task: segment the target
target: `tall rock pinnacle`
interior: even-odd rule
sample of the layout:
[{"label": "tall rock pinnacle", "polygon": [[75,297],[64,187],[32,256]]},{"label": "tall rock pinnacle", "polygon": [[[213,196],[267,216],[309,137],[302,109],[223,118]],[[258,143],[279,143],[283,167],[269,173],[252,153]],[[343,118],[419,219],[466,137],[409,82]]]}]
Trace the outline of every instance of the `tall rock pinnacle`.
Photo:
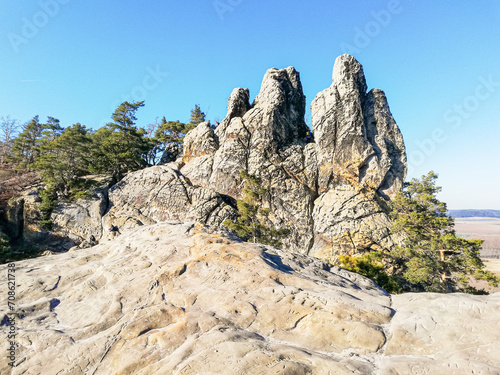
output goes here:
[{"label": "tall rock pinnacle", "polygon": [[[384,93],[376,88],[368,92],[362,65],[353,56],[343,55],[336,60],[333,70],[332,84],[316,96],[311,105],[314,142],[306,137],[307,128],[304,121],[305,101],[299,74],[293,67],[282,69],[269,69],[264,76],[260,92],[250,106],[248,89],[234,89],[228,101],[228,114],[211,136],[201,124],[201,130],[193,130],[193,134],[204,134],[204,136],[187,137],[190,151],[192,140],[208,151],[202,156],[188,159],[181,171],[192,182],[236,198],[240,197],[241,185],[239,171],[243,169],[260,177],[270,193],[265,203],[271,210],[272,225],[291,229],[291,234],[284,242],[286,246],[300,252],[307,252],[329,259],[341,253],[393,246],[389,231],[390,223],[381,201],[390,199],[401,189],[406,173],[405,148],[401,133],[392,116]],[[207,140],[205,136],[217,138],[218,148],[201,146],[215,143]]]},{"label": "tall rock pinnacle", "polygon": [[318,147],[319,191],[323,192],[340,185],[348,183],[372,196],[377,192],[386,199],[401,189],[406,172],[406,157],[404,143],[400,132],[390,112],[385,95],[381,90],[375,89],[366,94],[367,87],[362,67],[352,56],[344,55],[337,58],[333,70],[333,81],[331,86],[318,94],[311,104],[312,125]]},{"label": "tall rock pinnacle", "polygon": [[328,259],[339,253],[370,248],[390,247],[393,242],[389,234],[390,223],[386,213],[377,200],[377,196],[388,200],[401,190],[406,173],[406,157],[403,139],[389,109],[385,95],[381,90],[374,89],[366,94],[367,86],[362,67],[352,56],[343,55],[337,58],[333,70],[333,81],[330,87],[319,93],[313,101],[311,107],[312,123],[317,145],[318,177],[318,190],[319,196],[315,203],[313,215],[317,236],[312,253],[320,257]]}]

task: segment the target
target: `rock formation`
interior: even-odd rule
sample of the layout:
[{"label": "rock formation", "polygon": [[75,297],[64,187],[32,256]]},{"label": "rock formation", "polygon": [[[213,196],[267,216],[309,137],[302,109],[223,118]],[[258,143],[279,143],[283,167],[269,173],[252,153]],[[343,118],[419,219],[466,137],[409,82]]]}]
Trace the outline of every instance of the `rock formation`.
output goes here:
[{"label": "rock formation", "polygon": [[[132,229],[112,241],[104,241],[92,248],[17,262],[15,268],[17,285],[14,311],[9,311],[6,298],[0,302],[1,311],[16,316],[17,337],[16,368],[12,369],[5,354],[0,357],[0,374],[282,374],[500,374],[498,353],[499,331],[491,328],[500,312],[500,294],[485,296],[418,294],[389,296],[368,279],[327,264],[315,258],[256,244],[243,243],[221,234],[209,232],[192,224],[169,222]],[[0,267],[0,283],[7,286],[7,265]],[[10,329],[3,315],[0,330],[5,338]]]},{"label": "rock formation", "polygon": [[[406,174],[406,157],[402,136],[390,112],[384,93],[376,88],[368,92],[362,66],[350,55],[342,55],[335,61],[332,85],[318,94],[311,104],[313,137],[308,134],[309,130],[304,121],[305,101],[299,74],[293,67],[267,70],[259,92],[251,105],[249,89],[235,88],[229,98],[227,115],[215,130],[207,123],[202,123],[186,135],[182,152],[174,162],[131,173],[110,189],[104,216],[101,203],[105,200],[79,202],[76,208],[60,206],[54,213],[53,220],[59,232],[77,234],[84,239],[90,230],[79,228],[76,218],[82,218],[85,227],[106,239],[108,233],[102,229],[113,223],[122,229],[169,220],[192,220],[220,227],[224,220],[235,216],[235,200],[241,197],[242,182],[239,175],[242,169],[261,178],[268,193],[263,204],[270,209],[269,224],[279,228],[288,228],[291,234],[282,241],[285,248],[298,253],[309,254],[332,261],[340,254],[391,247],[394,242],[389,233],[390,223],[387,214],[387,200],[400,190]],[[181,149],[168,150],[164,161],[171,160]],[[93,227],[87,222],[87,218],[94,220]]]},{"label": "rock formation", "polygon": [[406,173],[406,158],[403,138],[390,112],[384,92],[374,89],[366,94],[367,87],[362,67],[352,56],[343,55],[337,59],[333,71],[333,82],[329,88],[319,93],[313,101],[311,107],[312,122],[317,146],[318,176],[318,197],[313,215],[317,237],[313,252],[319,257],[328,258],[335,255],[339,246],[349,252],[354,248],[378,248],[391,246],[392,241],[389,237],[390,223],[385,212],[383,199],[388,199],[401,190]]},{"label": "rock formation", "polygon": [[234,90],[229,99],[227,115],[214,132],[209,132],[207,124],[202,124],[189,135],[190,149],[204,150],[203,156],[199,152],[185,152],[181,172],[192,182],[238,199],[241,186],[239,171],[243,169],[260,177],[270,193],[266,202],[273,214],[271,221],[274,226],[291,229],[291,234],[284,242],[284,246],[297,252],[314,254],[325,259],[335,258],[339,253],[390,247],[393,243],[389,233],[390,226],[385,202],[401,189],[406,173],[406,159],[403,138],[390,112],[385,95],[380,89],[368,91],[362,67],[352,56],[342,55],[335,62],[332,85],[317,95],[311,106],[314,143],[307,136],[307,127],[304,121],[305,101],[298,72],[292,67],[280,70],[271,69],[265,74],[259,94],[250,106],[248,90],[240,88]]},{"label": "rock formation", "polygon": [[43,203],[39,193],[43,188],[40,182],[40,186],[28,189],[8,202],[5,214],[6,224],[6,231],[13,240],[39,245],[55,251],[60,251],[71,247],[86,240],[92,235],[97,238],[103,237],[102,218],[108,208],[108,187],[96,188],[91,197],[73,202],[58,202],[51,215],[52,226],[51,230],[42,228],[39,223],[42,218],[40,207]]},{"label": "rock formation", "polygon": [[108,188],[103,189],[98,189],[94,192],[93,196],[87,199],[83,199],[79,200],[75,203],[61,203],[56,207],[51,216],[53,224],[54,230],[60,237],[67,237],[76,242],[80,242],[83,239],[87,239],[92,235],[96,238],[101,238],[103,235],[103,230],[101,222],[101,218],[105,214],[108,207]]},{"label": "rock formation", "polygon": [[[174,163],[166,165],[147,168],[128,175],[121,181],[109,189],[109,210],[103,218],[103,228],[109,228],[111,224],[117,226],[121,232],[139,226],[171,220],[185,221],[189,220],[209,226],[222,226],[222,222],[227,218],[235,217],[236,212],[230,204],[230,198],[222,195],[210,189],[194,185],[184,177]],[[109,232],[105,231],[102,239],[107,239]]]}]

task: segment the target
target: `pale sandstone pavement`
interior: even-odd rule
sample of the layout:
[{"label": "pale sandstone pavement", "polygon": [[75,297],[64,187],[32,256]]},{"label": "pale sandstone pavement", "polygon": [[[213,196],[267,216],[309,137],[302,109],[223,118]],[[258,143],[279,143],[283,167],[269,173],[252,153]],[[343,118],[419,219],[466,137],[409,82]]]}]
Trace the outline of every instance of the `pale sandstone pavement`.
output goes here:
[{"label": "pale sandstone pavement", "polygon": [[[172,222],[140,227],[92,248],[23,261],[16,263],[17,286],[18,342],[17,360],[20,365],[12,371],[4,355],[0,358],[0,374],[297,374],[472,374],[500,374],[499,348],[500,332],[492,328],[500,316],[500,294],[479,297],[463,295],[411,294],[391,297],[366,278],[326,264],[314,258],[287,252],[261,245],[238,242],[185,223]],[[0,285],[6,285],[7,266],[0,266]],[[4,314],[7,308],[4,301],[0,308]],[[2,337],[9,328],[2,326]]]}]

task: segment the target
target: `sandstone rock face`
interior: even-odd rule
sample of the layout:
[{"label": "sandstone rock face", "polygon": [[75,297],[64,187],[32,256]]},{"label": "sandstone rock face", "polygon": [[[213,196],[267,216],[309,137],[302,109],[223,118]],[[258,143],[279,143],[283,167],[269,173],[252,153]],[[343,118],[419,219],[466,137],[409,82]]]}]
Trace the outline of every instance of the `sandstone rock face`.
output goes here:
[{"label": "sandstone rock face", "polygon": [[[326,264],[315,258],[260,245],[243,243],[190,224],[170,222],[135,228],[115,239],[90,248],[18,262],[15,267],[17,284],[15,311],[18,331],[15,369],[11,368],[5,355],[0,357],[0,373],[5,374],[261,374],[443,374],[500,373],[500,361],[495,350],[500,338],[498,330],[490,329],[500,310],[500,294],[477,297],[463,295],[411,294],[391,297],[366,278]],[[7,265],[1,265],[0,282],[7,284]],[[9,311],[4,298],[0,304],[3,313]],[[1,325],[0,330],[5,338],[10,327]]]},{"label": "sandstone rock face", "polygon": [[110,177],[101,175],[87,176],[87,178],[99,184],[90,198],[80,199],[73,202],[58,202],[51,214],[50,219],[52,225],[50,230],[41,228],[40,221],[44,218],[40,208],[42,201],[40,194],[44,187],[41,182],[37,187],[26,190],[21,195],[9,200],[6,212],[6,229],[11,238],[15,240],[22,240],[28,243],[34,243],[55,252],[63,251],[88,239],[92,235],[96,238],[102,237],[102,227],[101,220],[108,207],[107,191],[110,183]]},{"label": "sandstone rock face", "polygon": [[80,199],[73,203],[61,203],[55,208],[51,215],[51,219],[53,223],[53,232],[62,237],[66,237],[71,239],[77,243],[88,239],[92,235],[96,238],[101,238],[103,233],[101,218],[106,212],[108,203],[107,194],[107,188],[95,191],[92,197],[88,199]]},{"label": "sandstone rock face", "polygon": [[346,179],[348,183],[359,183],[358,179],[349,180],[350,175],[355,173],[364,163],[372,153],[372,149],[366,139],[364,134],[363,101],[366,90],[366,82],[361,65],[351,56],[343,55],[336,59],[333,71],[333,81],[331,86],[318,94],[311,104],[311,116],[316,143],[318,147],[317,153],[319,174],[318,183],[319,193],[323,193]]},{"label": "sandstone rock face", "polygon": [[311,114],[315,139],[318,146],[319,192],[321,193],[333,187],[347,183],[372,194],[376,192],[387,197],[400,190],[406,174],[406,158],[403,138],[390,112],[385,95],[381,90],[375,89],[366,94],[366,83],[362,67],[352,56],[342,55],[336,60],[333,72],[333,81],[331,86],[318,94],[311,104]]},{"label": "sandstone rock face", "polygon": [[235,88],[232,92],[228,100],[227,115],[215,130],[217,138],[221,144],[224,143],[226,130],[230,123],[233,118],[238,117],[243,117],[246,112],[252,107],[249,102],[250,94],[248,89],[239,88]]},{"label": "sandstone rock face", "polygon": [[23,231],[24,221],[23,217],[24,213],[24,200],[22,196],[9,199],[5,212],[6,220],[5,231],[9,234],[11,238],[18,238],[22,237]]},{"label": "sandstone rock face", "polygon": [[184,141],[183,163],[185,164],[181,171],[185,175],[190,175],[190,182],[195,185],[204,185],[209,178],[212,171],[212,167],[214,158],[214,154],[218,147],[213,130],[210,126],[208,122],[203,122],[185,136]]},{"label": "sandstone rock face", "polygon": [[223,135],[224,140],[214,156],[212,172],[205,184],[222,193],[234,196],[238,196],[238,187],[241,182],[240,177],[240,170],[247,170],[248,150],[251,134],[245,126],[241,117],[235,117],[228,125]]},{"label": "sandstone rock face", "polygon": [[377,202],[358,191],[350,185],[345,184],[339,186],[324,193],[315,201],[314,210],[312,214],[315,221],[316,240],[311,253],[322,259],[333,260],[340,254],[352,254],[358,249],[382,250],[392,245],[389,230],[391,224],[387,215]]},{"label": "sandstone rock face", "polygon": [[[397,192],[401,190],[406,174],[407,163],[403,138],[401,133],[393,118],[384,92],[378,89],[372,89],[366,96],[364,107],[366,134],[369,141],[372,146],[375,153],[360,170],[361,181],[377,191],[382,197],[386,198],[393,197]],[[378,169],[378,173],[374,174],[373,169]]]},{"label": "sandstone rock face", "polygon": [[184,163],[187,163],[189,160],[206,155],[212,155],[216,151],[218,147],[214,137],[214,133],[213,130],[208,122],[202,122],[194,129],[189,132],[184,139],[183,154]]},{"label": "sandstone rock face", "polygon": [[264,205],[271,209],[271,225],[291,229],[291,235],[283,241],[285,247],[297,252],[315,254],[324,259],[333,260],[340,254],[391,247],[395,241],[389,234],[390,223],[385,202],[401,190],[406,173],[406,158],[403,138],[390,112],[384,93],[376,88],[368,92],[362,67],[352,56],[342,55],[335,62],[332,85],[317,95],[311,106],[314,144],[306,134],[308,129],[304,122],[305,101],[298,71],[293,68],[268,70],[264,77],[260,91],[252,105],[248,104],[248,90],[235,88],[228,102],[228,114],[215,131],[213,139],[202,125],[190,135],[204,134],[196,137],[199,145],[210,143],[210,147],[197,147],[207,151],[203,156],[192,158],[193,152],[185,153],[188,163],[181,171],[190,181],[238,199],[241,188],[239,171],[243,169],[260,177],[270,194]]},{"label": "sandstone rock face", "polygon": [[172,220],[190,220],[208,225],[220,226],[224,220],[235,216],[235,211],[229,204],[230,198],[208,189],[193,185],[183,176],[175,163],[152,167],[129,174],[122,181],[110,188],[108,196],[109,204],[109,209],[102,219],[104,229],[102,240],[108,239],[116,234],[107,230],[111,225],[117,226],[120,233],[139,226]]},{"label": "sandstone rock face", "polygon": [[385,95],[381,90],[375,89],[366,94],[367,87],[362,67],[352,56],[342,55],[335,62],[332,85],[317,95],[311,106],[312,123],[317,146],[318,176],[318,198],[315,203],[313,218],[318,237],[311,252],[325,259],[335,258],[339,247],[344,249],[340,252],[351,253],[356,250],[390,247],[393,243],[388,230],[391,225],[383,206],[383,199],[389,199],[401,190],[406,173],[406,155],[402,136],[390,112]]},{"label": "sandstone rock face", "polygon": [[[215,131],[213,142],[211,133],[204,130],[203,124],[189,133],[185,138],[195,139],[198,146],[190,148],[205,150],[206,154],[193,158],[197,153],[184,151],[185,166],[180,170],[190,182],[236,198],[240,197],[241,187],[240,170],[245,170],[260,177],[269,192],[268,200],[264,203],[271,211],[272,226],[291,228],[291,235],[283,241],[285,246],[298,252],[307,252],[313,244],[313,228],[311,217],[315,192],[315,150],[311,147],[305,153],[307,127],[304,121],[305,101],[299,74],[293,67],[283,69],[270,69],[265,73],[260,92],[250,107],[248,90],[240,88],[233,90],[228,102],[228,114]],[[200,146],[204,143],[212,145],[216,144],[218,148]],[[195,136],[199,133],[208,135]]]},{"label": "sandstone rock face", "polygon": [[14,198],[9,201],[6,211],[7,223],[7,230],[12,238],[25,240],[26,241],[41,241],[47,239],[49,237],[49,233],[41,228],[38,223],[43,218],[39,208],[42,201],[39,195],[39,188],[27,190],[20,196]]}]

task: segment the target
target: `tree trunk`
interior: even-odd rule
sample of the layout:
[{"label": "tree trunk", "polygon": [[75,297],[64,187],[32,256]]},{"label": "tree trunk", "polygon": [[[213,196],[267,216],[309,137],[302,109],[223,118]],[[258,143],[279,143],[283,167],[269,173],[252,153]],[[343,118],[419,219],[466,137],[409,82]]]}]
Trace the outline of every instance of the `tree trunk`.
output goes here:
[{"label": "tree trunk", "polygon": [[444,285],[446,289],[446,292],[452,292],[452,290],[450,282],[450,276],[448,271],[447,268],[445,256],[445,251],[444,249],[440,249],[440,259],[442,263],[442,269],[441,278]]}]

